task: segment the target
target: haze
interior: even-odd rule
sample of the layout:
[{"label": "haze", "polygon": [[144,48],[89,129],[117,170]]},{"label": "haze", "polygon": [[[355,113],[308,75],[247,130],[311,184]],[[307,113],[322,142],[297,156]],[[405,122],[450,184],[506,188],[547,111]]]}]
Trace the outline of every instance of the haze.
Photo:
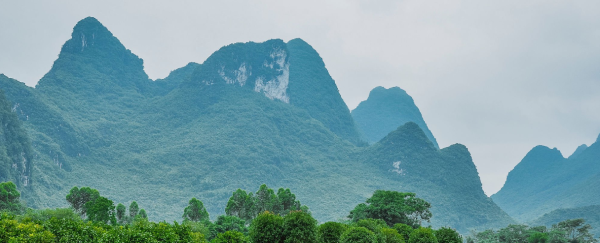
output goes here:
[{"label": "haze", "polygon": [[600,132],[600,20],[598,1],[458,1],[322,1],[205,1],[104,1],[100,3],[63,1],[1,1],[0,6],[0,72],[32,86],[49,70],[76,22],[88,16],[97,17],[126,47],[145,60],[145,70],[152,79],[163,78],[171,71],[193,61],[201,63],[213,52],[230,43],[251,41],[260,42],[274,38],[288,40],[299,37],[311,44],[322,56],[346,103],[351,110],[368,97],[369,90],[377,86],[403,88],[412,96],[441,147],[460,142],[468,147],[480,174],[485,192],[490,196],[501,188],[509,171],[536,145],[557,146],[567,157],[582,143],[591,144]]}]

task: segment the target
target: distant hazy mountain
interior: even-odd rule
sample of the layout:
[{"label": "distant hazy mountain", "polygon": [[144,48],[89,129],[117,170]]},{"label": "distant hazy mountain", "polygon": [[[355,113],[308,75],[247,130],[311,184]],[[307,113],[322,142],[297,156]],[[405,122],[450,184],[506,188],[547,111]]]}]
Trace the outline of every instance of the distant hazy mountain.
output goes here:
[{"label": "distant hazy mountain", "polygon": [[584,145],[580,146],[573,155],[566,159],[556,148],[552,149],[544,146],[538,146],[532,149],[525,157],[509,174],[505,184],[499,192],[492,196],[493,200],[510,215],[516,219],[525,222],[532,220],[556,209],[565,208],[571,208],[594,205],[598,205],[600,201],[600,141],[596,142],[588,147]]},{"label": "distant hazy mountain", "polygon": [[413,191],[433,204],[433,226],[452,226],[464,232],[471,228],[503,226],[513,221],[483,193],[478,175],[467,149],[461,144],[438,150],[417,125],[410,123],[400,127],[379,143],[365,148],[349,111],[317,52],[300,38],[291,41],[271,40],[261,43],[237,43],[222,47],[201,64],[192,63],[174,71],[164,79],[155,81],[149,80],[143,70],[143,61],[128,50],[103,26],[95,18],[86,18],[76,25],[71,39],[67,41],[54,65],[34,89],[14,80],[0,77],[0,86],[12,102],[20,104],[18,113],[33,141],[35,155],[32,193],[25,197],[30,206],[43,207],[67,206],[64,197],[72,186],[91,186],[114,201],[127,204],[135,199],[146,210],[152,220],[179,220],[187,201],[192,197],[201,198],[213,218],[222,213],[230,194],[238,188],[253,191],[265,182],[271,187],[289,187],[303,204],[308,206],[319,221],[342,219],[357,204],[364,201],[376,189]]},{"label": "distant hazy mountain", "polygon": [[569,219],[577,219],[581,218],[585,219],[586,223],[592,225],[592,230],[589,231],[597,237],[600,237],[600,205],[594,205],[592,206],[588,206],[575,208],[559,209],[554,210],[531,222],[531,225],[544,225],[550,227],[555,224],[562,221]]},{"label": "distant hazy mountain", "polygon": [[415,122],[424,131],[428,139],[433,143],[434,147],[439,148],[435,138],[427,126],[418,108],[415,104],[411,96],[398,87],[387,89],[380,87],[376,87],[371,91],[367,100],[362,102],[352,111],[352,115],[358,127],[366,137],[370,143],[374,143],[386,136],[389,132],[393,131],[398,127],[408,122]]}]

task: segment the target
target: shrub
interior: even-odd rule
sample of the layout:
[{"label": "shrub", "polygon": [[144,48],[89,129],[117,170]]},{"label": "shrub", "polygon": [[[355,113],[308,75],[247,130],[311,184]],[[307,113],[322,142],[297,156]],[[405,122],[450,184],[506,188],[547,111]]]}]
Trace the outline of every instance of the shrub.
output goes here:
[{"label": "shrub", "polygon": [[301,211],[290,211],[284,219],[283,233],[286,243],[317,243],[317,222],[309,213]]},{"label": "shrub", "polygon": [[437,239],[436,238],[432,229],[428,228],[420,227],[422,228],[415,229],[410,235],[408,243],[438,243]]},{"label": "shrub", "polygon": [[342,243],[376,243],[376,241],[375,234],[366,228],[362,227],[351,227],[345,231],[342,235],[340,241]]},{"label": "shrub", "polygon": [[252,222],[250,226],[249,233],[250,240],[254,243],[278,243],[283,242],[283,218],[280,216],[266,211],[259,214]]},{"label": "shrub", "polygon": [[341,236],[348,227],[347,225],[341,223],[335,222],[327,222],[317,227],[319,228],[318,229],[319,239],[321,243],[337,243],[341,240],[340,239]]}]

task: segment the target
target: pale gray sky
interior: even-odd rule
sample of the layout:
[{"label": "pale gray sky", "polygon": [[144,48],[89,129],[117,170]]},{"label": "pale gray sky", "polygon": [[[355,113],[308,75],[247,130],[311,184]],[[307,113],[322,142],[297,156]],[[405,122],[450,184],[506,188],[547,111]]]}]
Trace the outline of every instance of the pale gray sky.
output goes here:
[{"label": "pale gray sky", "polygon": [[472,154],[487,194],[491,195],[501,188],[508,173],[532,147],[540,144],[559,148],[566,157],[580,144],[594,142],[600,130],[600,1],[507,0],[497,1],[464,0],[342,1],[307,0],[301,1],[137,1],[82,1],[78,0],[32,1],[0,0],[0,72],[33,86],[50,68],[77,21],[88,16],[96,17],[128,48],[144,59],[146,71],[152,79],[163,78],[171,71],[191,61],[202,63],[212,52],[229,43],[251,41],[260,42],[274,38],[288,40],[299,37],[311,44],[321,55],[350,109],[366,98],[371,89],[378,86],[403,88],[414,98],[431,130],[442,148],[457,143],[465,144]]}]

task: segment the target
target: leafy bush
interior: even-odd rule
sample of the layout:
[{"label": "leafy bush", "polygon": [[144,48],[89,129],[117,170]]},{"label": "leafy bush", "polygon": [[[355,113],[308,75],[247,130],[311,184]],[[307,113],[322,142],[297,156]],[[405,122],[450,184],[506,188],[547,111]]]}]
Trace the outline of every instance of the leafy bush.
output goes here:
[{"label": "leafy bush", "polygon": [[420,227],[422,228],[415,229],[411,234],[408,243],[438,243],[438,242],[434,234],[434,231],[430,228]]},{"label": "leafy bush", "polygon": [[252,222],[250,226],[249,233],[250,240],[254,243],[280,243],[284,241],[283,232],[283,218],[270,212],[266,211],[267,212],[260,213]]},{"label": "leafy bush", "polygon": [[376,243],[376,239],[375,234],[366,228],[362,227],[351,227],[345,231],[342,235],[340,241],[342,243]]},{"label": "leafy bush", "polygon": [[444,227],[442,227],[434,232],[435,236],[438,241],[438,243],[462,243],[463,239],[461,235],[453,229]]},{"label": "leafy bush", "polygon": [[211,243],[250,243],[250,242],[247,237],[243,234],[237,231],[226,231],[226,232],[218,234],[215,239],[212,240]]},{"label": "leafy bush", "polygon": [[290,211],[284,218],[283,231],[283,235],[285,239],[285,243],[315,243],[318,241],[317,222],[310,214],[302,211]]},{"label": "leafy bush", "polygon": [[343,234],[348,227],[347,225],[341,223],[335,222],[327,222],[318,226],[319,241],[323,243],[338,243],[340,240],[341,235]]}]

